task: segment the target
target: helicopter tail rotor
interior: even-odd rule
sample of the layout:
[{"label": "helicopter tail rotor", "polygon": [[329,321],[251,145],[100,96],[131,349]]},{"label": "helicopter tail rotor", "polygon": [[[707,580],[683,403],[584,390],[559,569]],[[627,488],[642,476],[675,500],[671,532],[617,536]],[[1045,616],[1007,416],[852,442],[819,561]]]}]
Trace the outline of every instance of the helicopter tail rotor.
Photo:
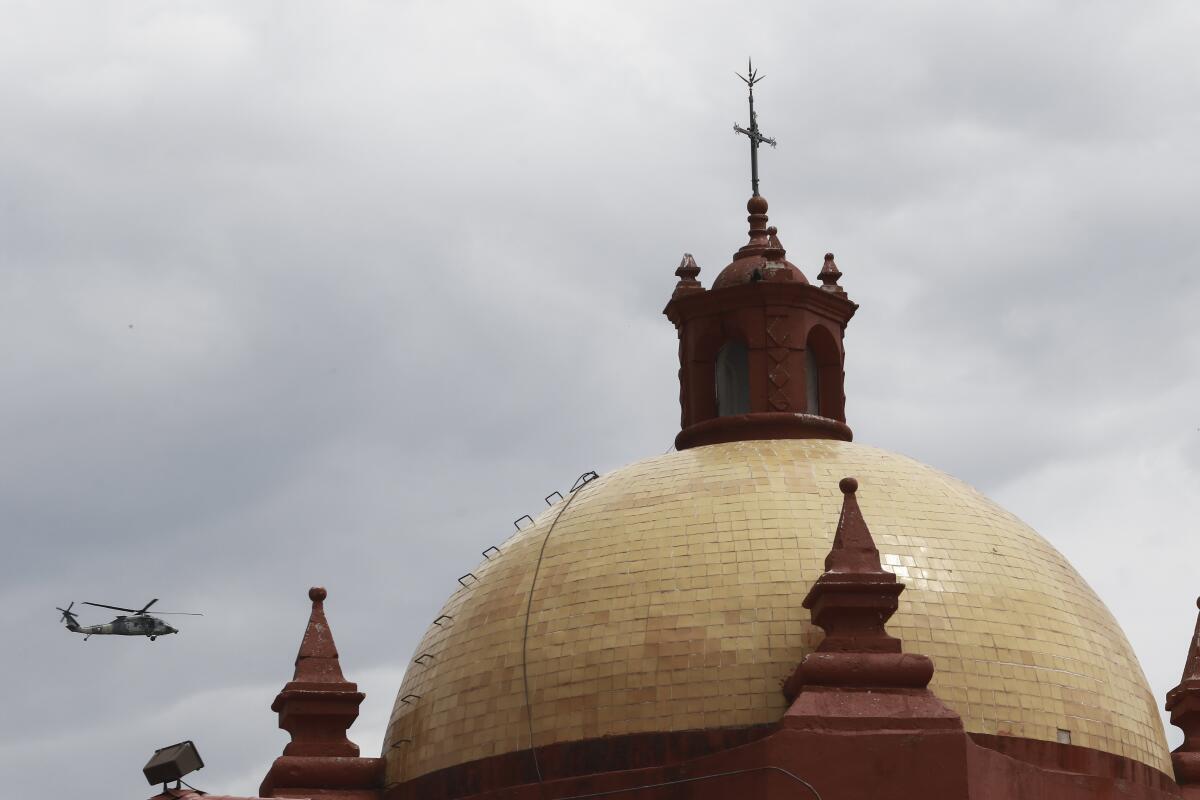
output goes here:
[{"label": "helicopter tail rotor", "polygon": [[72,601],[66,609],[56,607],[61,613],[60,621],[65,623],[68,629],[73,631],[78,629],[78,622],[76,616],[71,610],[75,602]]}]

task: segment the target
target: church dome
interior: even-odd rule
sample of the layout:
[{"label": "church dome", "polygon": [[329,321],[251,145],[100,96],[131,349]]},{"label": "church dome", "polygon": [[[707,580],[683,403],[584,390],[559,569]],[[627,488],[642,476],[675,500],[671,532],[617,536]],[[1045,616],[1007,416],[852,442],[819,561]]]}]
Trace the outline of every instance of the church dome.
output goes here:
[{"label": "church dome", "polygon": [[960,716],[968,732],[1055,742],[1068,736],[1071,743],[1136,760],[1170,775],[1170,759],[1153,697],[1131,647],[1109,611],[1063,556],[1029,527],[972,488],[926,465],[879,449],[836,440],[782,439],[719,443],[649,458],[590,481],[508,540],[452,595],[421,642],[396,698],[383,749],[390,783],[506,752],[554,744],[625,734],[743,727],[777,723],[788,707],[780,686],[821,639],[801,601],[824,568],[842,501],[837,483],[846,475],[859,479],[858,497],[885,564],[907,587],[887,628],[910,650],[933,658],[936,669],[930,689]]}]

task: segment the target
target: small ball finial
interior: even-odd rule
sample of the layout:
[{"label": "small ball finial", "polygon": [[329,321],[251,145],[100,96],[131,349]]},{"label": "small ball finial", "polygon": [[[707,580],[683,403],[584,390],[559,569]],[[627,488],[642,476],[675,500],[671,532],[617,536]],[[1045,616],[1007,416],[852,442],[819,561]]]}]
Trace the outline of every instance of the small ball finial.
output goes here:
[{"label": "small ball finial", "polygon": [[770,226],[765,230],[769,236],[773,236],[777,235],[778,231],[777,226]]},{"label": "small ball finial", "polygon": [[822,288],[827,291],[838,294],[844,294],[844,290],[838,285],[838,281],[842,275],[835,262],[833,253],[826,253],[824,259],[824,264],[818,276],[823,285]]},{"label": "small ball finial", "polygon": [[1200,597],[1198,597],[1196,603],[1199,610],[1200,608]]},{"label": "small ball finial", "polygon": [[768,209],[768,204],[766,199],[760,195],[753,195],[747,203],[747,211],[752,214],[765,214]]},{"label": "small ball finial", "polygon": [[323,587],[311,587],[308,593],[309,599],[315,603],[323,602],[327,596],[327,590]]},{"label": "small ball finial", "polygon": [[847,495],[854,494],[858,488],[858,482],[856,478],[852,477],[844,477],[839,483],[839,487],[842,492]]}]

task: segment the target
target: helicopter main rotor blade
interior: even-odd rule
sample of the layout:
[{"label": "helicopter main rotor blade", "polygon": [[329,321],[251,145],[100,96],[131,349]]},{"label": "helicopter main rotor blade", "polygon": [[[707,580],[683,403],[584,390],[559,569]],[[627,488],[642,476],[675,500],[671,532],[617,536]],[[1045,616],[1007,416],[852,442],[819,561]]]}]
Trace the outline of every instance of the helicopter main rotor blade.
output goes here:
[{"label": "helicopter main rotor blade", "polygon": [[158,600],[157,598],[153,599],[138,611],[134,613],[138,614],[145,614],[148,608],[154,605]]},{"label": "helicopter main rotor blade", "polygon": [[123,611],[134,614],[141,613],[136,610],[127,608],[95,603],[88,601],[83,601],[83,604],[106,608],[114,610]]},{"label": "helicopter main rotor blade", "polygon": [[167,615],[189,615],[202,616],[205,614],[198,612],[168,612],[156,611],[154,616]]}]

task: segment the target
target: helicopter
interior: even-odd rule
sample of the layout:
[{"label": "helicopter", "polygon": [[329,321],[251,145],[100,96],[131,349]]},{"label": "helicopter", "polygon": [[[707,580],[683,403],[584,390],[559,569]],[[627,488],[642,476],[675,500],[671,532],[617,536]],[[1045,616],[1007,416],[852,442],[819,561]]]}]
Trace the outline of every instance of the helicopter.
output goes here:
[{"label": "helicopter", "polygon": [[[178,633],[178,630],[157,617],[147,614],[147,610],[157,602],[156,597],[138,610],[84,601],[82,604],[128,612],[128,615],[119,615],[111,623],[87,626],[80,626],[76,614],[72,612],[74,601],[70,603],[66,609],[56,607],[62,614],[60,621],[64,622],[68,631],[85,634],[84,642],[93,635],[147,636],[153,642],[159,636]],[[195,612],[155,612],[164,615],[203,615]]]}]

